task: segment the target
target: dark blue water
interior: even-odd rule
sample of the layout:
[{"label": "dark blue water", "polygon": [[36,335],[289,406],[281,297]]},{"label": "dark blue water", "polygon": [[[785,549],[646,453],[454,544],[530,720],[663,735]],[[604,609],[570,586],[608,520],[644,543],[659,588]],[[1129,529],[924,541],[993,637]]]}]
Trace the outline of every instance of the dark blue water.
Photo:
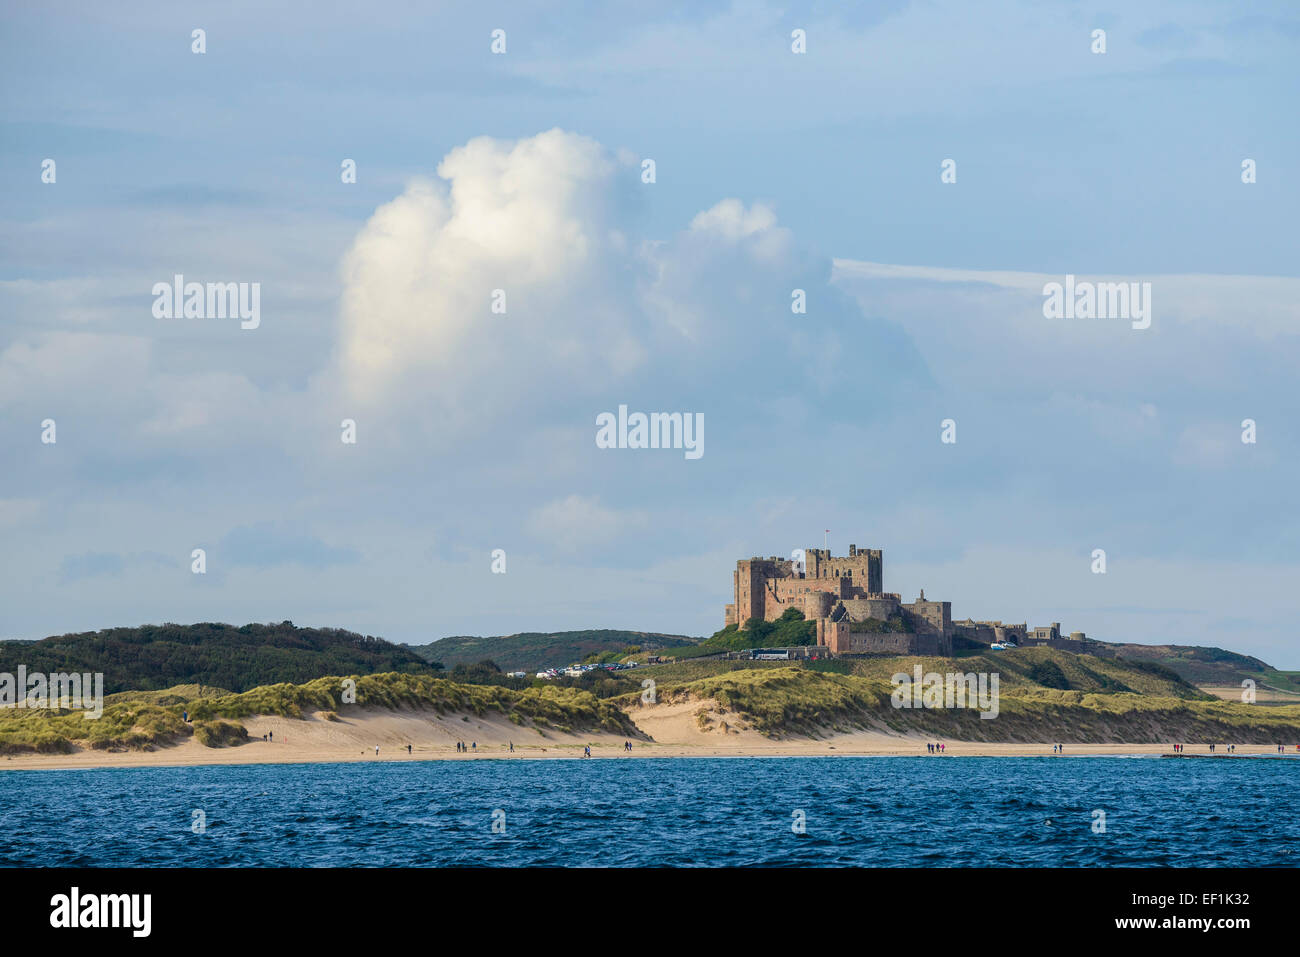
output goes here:
[{"label": "dark blue water", "polygon": [[[54,866],[686,866],[1295,866],[1300,863],[1300,760],[1188,760],[1081,758],[778,758],[492,761],[0,772],[0,864]],[[1106,811],[1106,834],[1093,833],[1094,810]],[[192,833],[195,809],[205,811],[206,833]],[[504,811],[504,833],[493,833],[493,811]],[[806,834],[793,833],[796,810],[805,814]]]}]

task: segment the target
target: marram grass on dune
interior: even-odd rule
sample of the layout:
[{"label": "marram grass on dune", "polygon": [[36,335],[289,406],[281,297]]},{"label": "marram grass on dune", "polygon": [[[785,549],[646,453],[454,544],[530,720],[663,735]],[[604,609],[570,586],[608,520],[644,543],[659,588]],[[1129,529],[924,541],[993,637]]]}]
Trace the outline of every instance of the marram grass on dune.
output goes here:
[{"label": "marram grass on dune", "polygon": [[[765,662],[695,661],[641,669],[627,693],[601,698],[583,689],[542,683],[521,689],[495,684],[469,684],[429,675],[398,673],[323,677],[302,684],[278,683],[238,693],[194,685],[108,696],[101,720],[88,722],[77,712],[48,709],[0,711],[0,753],[68,753],[78,748],[117,750],[155,749],[193,738],[210,748],[237,745],[249,739],[244,723],[259,716],[335,721],[381,708],[439,716],[502,716],[525,732],[596,733],[649,740],[636,722],[660,706],[712,702],[736,716],[736,723],[772,739],[811,738],[864,730],[981,742],[1046,742],[1159,744],[1174,741],[1216,741],[1263,744],[1300,739],[1300,706],[1261,706],[1215,699],[1158,665],[1041,649],[1024,649],[1010,655],[951,657],[884,657],[790,665]],[[970,707],[897,707],[891,675],[916,669],[937,674],[995,672],[1001,677],[998,705],[993,721]],[[656,694],[650,699],[637,686],[646,675],[654,675]]]},{"label": "marram grass on dune", "polygon": [[[584,691],[571,688],[549,687],[514,690],[498,686],[461,684],[431,676],[390,673],[380,675],[325,677],[300,685],[284,683],[255,688],[243,693],[190,698],[176,693],[180,690],[112,695],[99,722],[82,722],[78,713],[50,709],[0,712],[0,753],[69,753],[76,745],[96,749],[141,749],[173,744],[192,734],[202,743],[211,746],[235,745],[246,738],[238,719],[267,714],[299,719],[309,712],[343,712],[352,708],[426,709],[439,714],[501,714],[520,726],[536,726],[561,731],[596,730],[633,737],[639,734],[623,710]],[[347,681],[355,682],[355,703],[343,700]],[[192,725],[182,720],[187,711]]]}]

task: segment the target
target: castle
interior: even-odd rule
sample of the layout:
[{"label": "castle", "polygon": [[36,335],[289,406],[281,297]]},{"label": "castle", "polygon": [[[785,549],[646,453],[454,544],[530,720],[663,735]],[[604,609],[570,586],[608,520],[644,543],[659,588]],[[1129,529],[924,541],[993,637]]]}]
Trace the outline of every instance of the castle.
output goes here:
[{"label": "castle", "polygon": [[1025,624],[1006,624],[1000,621],[951,620],[951,602],[926,600],[923,588],[915,602],[904,603],[900,594],[883,591],[883,555],[880,549],[860,549],[851,543],[848,556],[836,557],[827,549],[810,548],[795,552],[791,559],[757,557],[738,561],[733,577],[734,602],[726,606],[724,624],[742,627],[751,619],[773,622],[793,607],[816,624],[816,643],[834,654],[952,655],[955,643],[1045,645],[1080,652],[1092,644],[1081,631],[1062,639],[1059,623],[1031,629]]}]

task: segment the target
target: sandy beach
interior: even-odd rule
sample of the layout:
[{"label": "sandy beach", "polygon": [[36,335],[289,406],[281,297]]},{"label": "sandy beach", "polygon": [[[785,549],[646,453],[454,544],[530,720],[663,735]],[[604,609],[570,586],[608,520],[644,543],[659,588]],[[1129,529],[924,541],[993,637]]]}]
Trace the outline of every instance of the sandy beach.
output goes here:
[{"label": "sandy beach", "polygon": [[[631,752],[624,750],[625,737],[603,733],[566,733],[516,726],[501,715],[438,715],[433,712],[359,708],[332,721],[311,714],[303,720],[261,715],[243,720],[252,740],[236,747],[209,748],[191,738],[174,746],[145,751],[107,751],[84,749],[65,755],[16,754],[0,757],[0,770],[337,762],[512,759],[581,759],[588,744],[594,759],[689,757],[881,756],[967,757],[972,756],[1054,756],[1051,743],[995,743],[946,740],[943,755],[929,755],[926,738],[872,730],[775,740],[742,726],[724,726],[725,718],[699,700],[638,709],[631,714],[639,729],[652,740],[634,739]],[[1173,754],[1170,744],[1065,744],[1064,756],[1149,755]],[[1276,755],[1275,745],[1242,745],[1237,755]],[[1185,742],[1187,757],[1210,756],[1208,743]],[[697,715],[705,707],[713,719],[708,730],[701,728]],[[457,740],[472,748],[467,754],[456,752]],[[1219,743],[1215,755],[1226,758],[1225,745]],[[1295,742],[1289,743],[1289,754],[1296,757]]]}]

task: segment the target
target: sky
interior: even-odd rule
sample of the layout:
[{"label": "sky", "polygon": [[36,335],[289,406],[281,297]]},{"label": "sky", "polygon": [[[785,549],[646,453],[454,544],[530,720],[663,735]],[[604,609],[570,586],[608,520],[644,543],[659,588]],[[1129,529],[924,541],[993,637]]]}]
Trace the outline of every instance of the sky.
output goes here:
[{"label": "sky", "polygon": [[[1300,13],[1290,3],[1056,3],[268,4],[3,4],[0,32],[0,637],[23,638],[165,621],[291,621],[422,643],[444,636],[608,627],[706,636],[721,627],[736,559],[814,546],[882,548],[886,590],[951,601],[954,617],[1048,624],[1109,641],[1218,645],[1300,669],[1300,521],[1294,499],[1300,465],[1300,242]],[[619,409],[703,419],[701,451],[600,447],[596,419]],[[1047,316],[1045,289],[1067,278],[1149,289],[1150,320]],[[184,282],[257,284],[257,319],[160,313],[158,287]]]}]

